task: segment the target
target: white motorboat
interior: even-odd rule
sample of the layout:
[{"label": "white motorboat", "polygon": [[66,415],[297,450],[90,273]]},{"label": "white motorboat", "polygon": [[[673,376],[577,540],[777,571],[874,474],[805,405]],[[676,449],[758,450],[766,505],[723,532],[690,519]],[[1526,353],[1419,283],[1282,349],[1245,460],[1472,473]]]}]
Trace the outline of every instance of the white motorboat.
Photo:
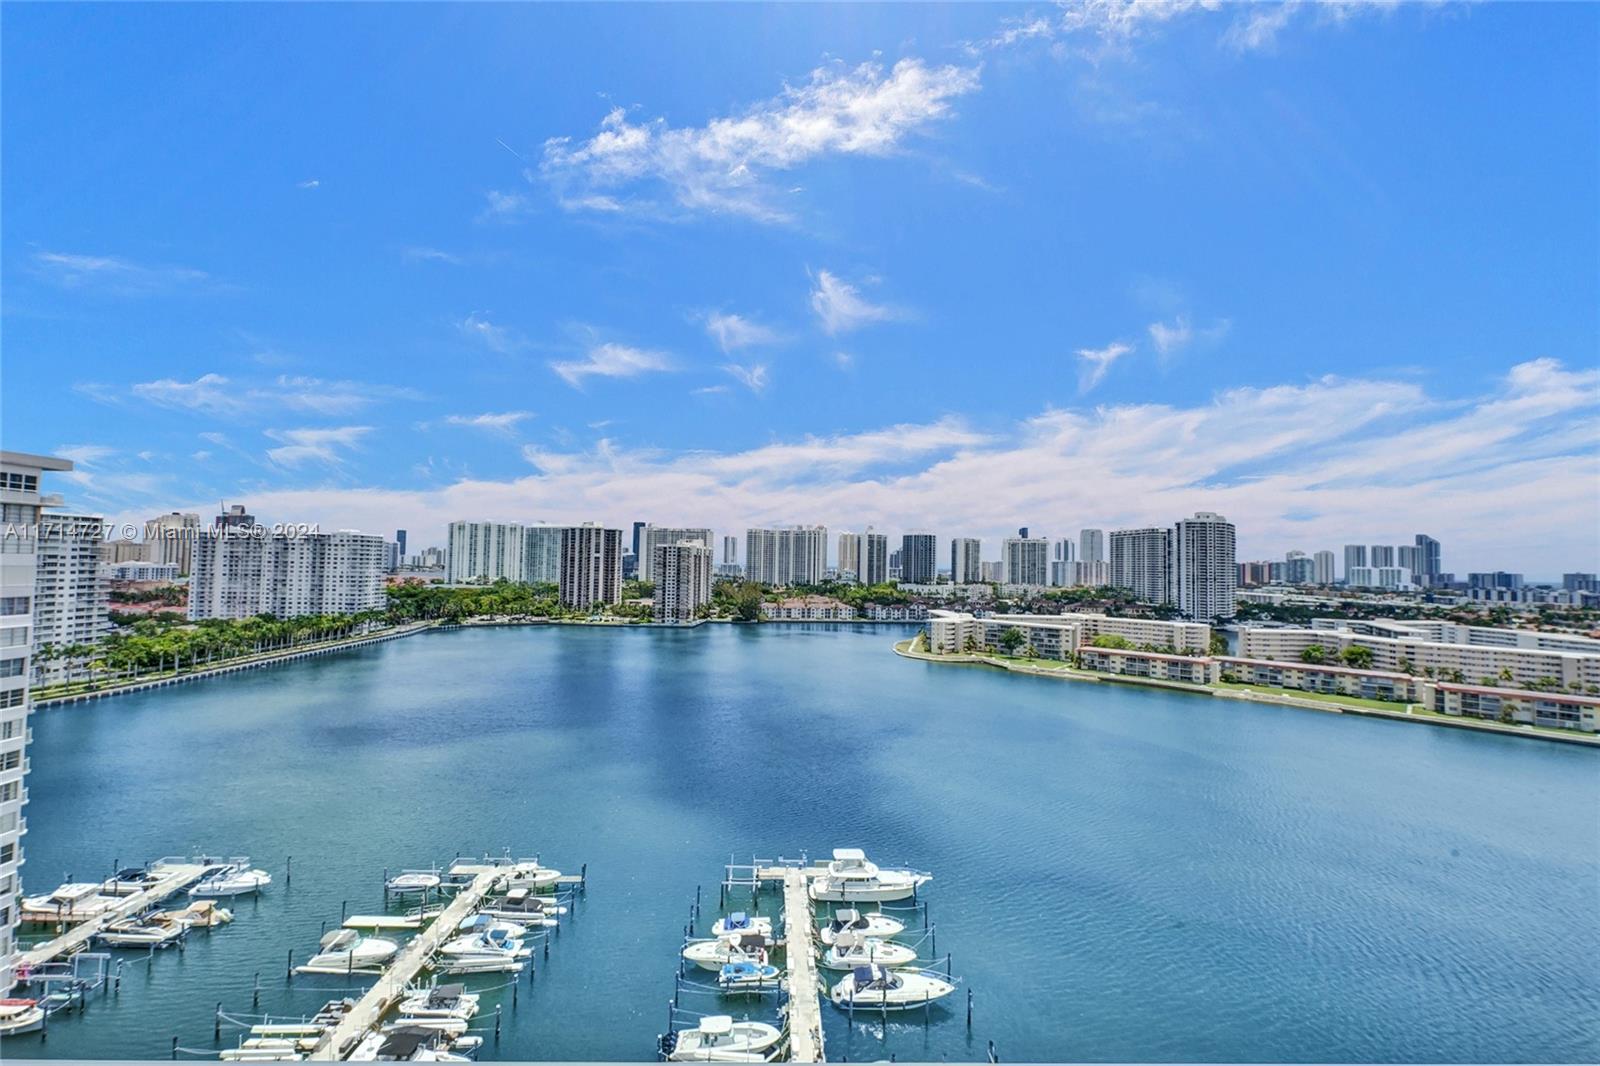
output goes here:
[{"label": "white motorboat", "polygon": [[543,867],[536,862],[521,862],[514,865],[511,874],[506,883],[510,889],[523,888],[538,891],[553,888],[558,882],[562,875],[559,870]]},{"label": "white motorboat", "polygon": [[13,998],[0,999],[0,1037],[10,1037],[36,1031],[42,1029],[45,1023],[45,1012],[35,999]]},{"label": "white motorboat", "polygon": [[475,932],[456,937],[442,944],[437,952],[447,961],[464,958],[486,958],[504,960],[520,960],[531,956],[533,950],[526,946],[522,940],[508,936],[501,929],[491,929],[484,932]]},{"label": "white motorboat", "polygon": [[770,938],[773,934],[773,923],[771,917],[753,916],[739,910],[717,921],[712,925],[711,934],[716,937],[735,936],[754,933]]},{"label": "white motorboat", "polygon": [[95,935],[105,944],[115,947],[134,947],[163,948],[174,944],[187,932],[188,926],[180,922],[166,919],[159,915],[152,915],[144,917],[128,919],[111,923]]},{"label": "white motorboat", "polygon": [[780,1030],[768,1023],[749,1020],[737,1020],[725,1015],[703,1017],[696,1027],[668,1034],[663,1039],[663,1049],[668,1062],[762,1062],[768,1060],[768,1053],[781,1038]]},{"label": "white motorboat", "polygon": [[838,936],[847,931],[856,935],[884,939],[892,938],[905,930],[904,923],[880,912],[864,913],[852,908],[837,910],[821,929],[820,938],[823,944],[831,945]]},{"label": "white motorboat", "polygon": [[161,912],[154,917],[158,919],[180,923],[191,928],[214,928],[231,922],[233,918],[232,912],[209,899],[193,900],[189,905],[181,910]]},{"label": "white motorboat", "polygon": [[147,889],[159,882],[160,878],[141,867],[131,867],[120,870],[100,886],[100,893],[110,896],[123,896],[134,895]]},{"label": "white motorboat", "polygon": [[415,1018],[445,1017],[463,1019],[470,1019],[478,1013],[480,998],[478,994],[465,992],[463,984],[443,984],[420,990],[404,997],[398,1005],[399,1012],[405,1016]]},{"label": "white motorboat", "polygon": [[19,917],[23,922],[51,923],[59,921],[75,923],[99,916],[120,903],[120,899],[101,895],[101,885],[94,883],[68,883],[60,886],[48,895],[27,897],[22,900]]},{"label": "white motorboat", "polygon": [[773,964],[759,964],[748,960],[724,964],[718,974],[718,985],[724,992],[743,992],[772,990],[780,987],[782,976],[780,969]]},{"label": "white motorboat", "polygon": [[498,932],[506,938],[520,940],[527,936],[528,930],[526,926],[515,922],[498,919],[484,914],[475,914],[463,919],[458,926],[458,931],[465,933],[483,933]]},{"label": "white motorboat", "polygon": [[[460,1044],[443,1031],[423,1026],[401,1026],[370,1034],[359,1044],[349,1057],[349,1061],[405,1061],[426,1062],[449,1061],[470,1061],[468,1057],[450,1050],[452,1043]],[[474,1039],[471,1046],[476,1047],[479,1042]]]},{"label": "white motorboat", "polygon": [[266,871],[251,867],[248,858],[240,857],[231,859],[214,870],[201,881],[187,890],[190,897],[230,897],[256,893],[272,883],[272,876]]},{"label": "white motorboat", "polygon": [[691,942],[682,951],[682,958],[702,968],[719,973],[724,965],[734,962],[750,962],[764,965],[768,960],[768,951],[774,942],[760,934],[747,934],[741,936],[716,938]]},{"label": "white motorboat", "polygon": [[551,927],[558,925],[558,916],[566,913],[566,908],[556,904],[550,896],[541,896],[529,888],[512,888],[504,897],[491,901],[482,908],[480,913],[496,918],[517,922],[524,925]]},{"label": "white motorboat", "polygon": [[904,1010],[925,1006],[952,993],[956,987],[945,975],[932,971],[909,969],[894,970],[875,965],[858,966],[832,987],[829,996],[834,1005],[842,1009],[869,1010]]},{"label": "white motorboat", "polygon": [[819,901],[853,902],[892,901],[913,896],[919,886],[931,880],[933,875],[905,869],[881,869],[875,864],[867,860],[862,850],[853,849],[835,849],[826,873],[812,880],[809,889],[811,899]]},{"label": "white motorboat", "polygon": [[467,956],[442,956],[434,960],[431,965],[436,972],[453,976],[493,973],[519,973],[529,965],[526,957],[480,955]]},{"label": "white motorboat", "polygon": [[399,945],[391,940],[361,936],[357,930],[340,928],[323,936],[319,944],[319,952],[302,965],[295,968],[298,973],[329,973],[370,972],[388,962],[399,951]]},{"label": "white motorboat", "polygon": [[442,879],[438,872],[431,871],[407,871],[385,882],[385,892],[395,895],[419,894],[429,892],[440,887]]},{"label": "white motorboat", "polygon": [[822,958],[820,965],[827,969],[840,970],[852,970],[858,966],[875,964],[886,967],[892,967],[908,965],[916,960],[916,951],[909,947],[889,941],[866,937],[848,931],[839,934]]}]

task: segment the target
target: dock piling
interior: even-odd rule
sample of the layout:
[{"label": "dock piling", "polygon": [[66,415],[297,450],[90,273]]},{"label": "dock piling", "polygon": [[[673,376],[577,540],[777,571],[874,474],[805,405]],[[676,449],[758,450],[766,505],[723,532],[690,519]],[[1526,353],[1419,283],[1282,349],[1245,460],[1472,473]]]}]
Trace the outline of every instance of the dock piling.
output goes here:
[{"label": "dock piling", "polygon": [[222,1020],[222,1003],[219,1001],[216,1005],[214,1017],[214,1042],[220,1041],[220,1035]]},{"label": "dock piling", "polygon": [[252,1007],[259,1006],[260,988],[260,972],[256,971],[254,975],[253,986]]},{"label": "dock piling", "polygon": [[966,1028],[970,1031],[972,1026],[973,993],[970,987],[967,990]]},{"label": "dock piling", "polygon": [[501,1031],[502,1005],[497,1003],[495,1011],[495,1017],[494,1034],[496,1042],[499,1042]]},{"label": "dock piling", "polygon": [[286,856],[285,873],[285,885],[287,886],[290,882],[292,878],[292,855],[287,857]]}]

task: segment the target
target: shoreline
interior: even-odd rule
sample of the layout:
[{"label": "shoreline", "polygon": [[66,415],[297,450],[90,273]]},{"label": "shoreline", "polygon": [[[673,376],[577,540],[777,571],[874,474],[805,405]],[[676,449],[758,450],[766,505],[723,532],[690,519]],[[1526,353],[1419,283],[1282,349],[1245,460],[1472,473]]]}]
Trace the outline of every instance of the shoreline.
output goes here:
[{"label": "shoreline", "polygon": [[997,668],[1008,672],[1071,681],[1118,684],[1190,693],[1196,695],[1283,706],[1334,714],[1343,714],[1510,736],[1600,749],[1600,735],[1522,727],[1464,717],[1453,717],[1427,711],[1413,712],[1409,703],[1405,709],[1389,710],[1330,700],[1320,700],[1296,696],[1286,689],[1282,695],[1247,689],[1226,689],[1213,686],[1081,671],[1064,663],[1061,668],[1041,667],[1024,662],[1013,662],[994,655],[966,653],[942,655],[911,650],[911,640],[895,642],[894,653],[904,658],[939,664],[973,665]]}]

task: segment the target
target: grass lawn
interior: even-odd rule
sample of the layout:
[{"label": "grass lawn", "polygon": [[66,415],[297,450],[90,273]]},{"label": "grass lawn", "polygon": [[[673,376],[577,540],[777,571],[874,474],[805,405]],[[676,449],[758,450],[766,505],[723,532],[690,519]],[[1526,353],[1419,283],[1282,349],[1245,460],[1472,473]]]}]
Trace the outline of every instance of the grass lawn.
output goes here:
[{"label": "grass lawn", "polygon": [[1333,694],[1314,693],[1290,688],[1277,688],[1237,683],[1217,682],[1214,686],[1219,689],[1255,692],[1267,696],[1288,697],[1332,704],[1340,704],[1401,712],[1407,709],[1407,703],[1377,700]]}]

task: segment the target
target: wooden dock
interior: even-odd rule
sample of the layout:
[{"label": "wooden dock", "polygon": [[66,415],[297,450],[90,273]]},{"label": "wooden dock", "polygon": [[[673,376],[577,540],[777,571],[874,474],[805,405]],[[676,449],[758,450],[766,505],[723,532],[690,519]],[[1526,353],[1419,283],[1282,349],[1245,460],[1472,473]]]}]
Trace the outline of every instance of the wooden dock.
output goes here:
[{"label": "wooden dock", "polygon": [[140,914],[201,879],[211,867],[193,863],[160,864],[151,870],[161,879],[144,890],[123,898],[116,906],[82,921],[62,935],[19,955],[18,966],[32,968],[80,951],[108,925]]},{"label": "wooden dock", "polygon": [[816,927],[808,889],[810,877],[807,870],[790,868],[782,870],[784,909],[784,940],[788,996],[789,1062],[825,1062],[824,1043],[819,996],[824,990],[817,967]]},{"label": "wooden dock", "polygon": [[497,886],[514,872],[510,866],[485,866],[432,923],[404,946],[375,984],[321,1041],[308,1057],[313,1060],[330,1061],[343,1060],[354,1051],[364,1037],[379,1025],[384,1015],[402,999],[410,986],[445,941],[455,934],[461,922],[476,912],[483,901]]}]

